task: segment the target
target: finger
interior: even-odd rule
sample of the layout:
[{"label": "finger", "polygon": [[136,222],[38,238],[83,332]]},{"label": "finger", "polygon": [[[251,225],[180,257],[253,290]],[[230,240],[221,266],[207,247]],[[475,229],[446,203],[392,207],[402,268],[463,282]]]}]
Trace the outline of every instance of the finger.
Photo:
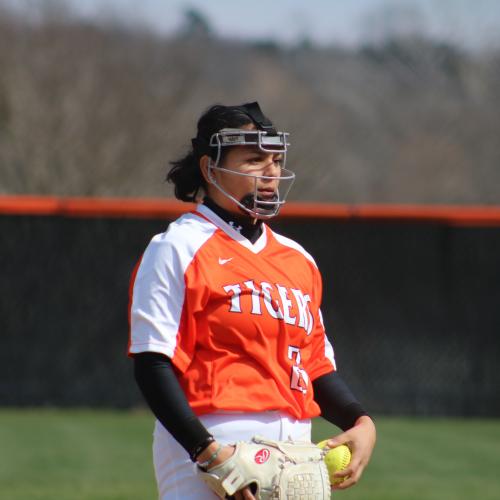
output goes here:
[{"label": "finger", "polygon": [[349,441],[348,437],[344,434],[340,434],[340,435],[334,437],[330,439],[326,443],[328,447],[333,448],[339,446],[343,444],[347,444]]},{"label": "finger", "polygon": [[251,491],[248,487],[245,487],[241,492],[243,500],[255,500],[255,498]]},{"label": "finger", "polygon": [[359,460],[353,460],[353,461],[349,463],[347,467],[334,473],[334,477],[343,478],[349,476],[353,477],[361,473],[364,468],[364,467],[363,463]]},{"label": "finger", "polygon": [[340,434],[331,438],[327,441],[327,446],[331,447],[329,448],[334,448],[341,445],[345,445],[349,447],[352,452],[353,448],[353,445],[352,436],[346,432],[341,434]]},{"label": "finger", "polygon": [[356,484],[358,480],[354,477],[347,477],[347,478],[342,481],[343,482],[338,482],[333,485],[333,489],[337,490],[341,490],[346,489]]},{"label": "finger", "polygon": [[[362,474],[364,467],[361,466],[356,469],[351,471],[350,472],[349,476],[343,481],[339,483],[334,485],[334,489],[340,489],[338,490],[346,489],[356,484],[359,480]],[[343,472],[347,471],[347,468],[345,471],[341,471]]]},{"label": "finger", "polygon": [[341,470],[334,473],[333,477],[339,479],[344,478],[353,474],[353,470],[349,468],[347,468],[342,470]]},{"label": "finger", "polygon": [[333,487],[334,490],[344,490],[349,488],[357,484],[358,481],[359,480],[353,477],[350,477],[340,483],[336,483]]},{"label": "finger", "polygon": [[351,476],[354,474],[354,470],[350,467],[348,467],[344,469],[337,472],[333,474],[334,481],[332,481],[333,485],[331,486],[335,489],[338,489],[339,484],[344,484],[349,478]]}]

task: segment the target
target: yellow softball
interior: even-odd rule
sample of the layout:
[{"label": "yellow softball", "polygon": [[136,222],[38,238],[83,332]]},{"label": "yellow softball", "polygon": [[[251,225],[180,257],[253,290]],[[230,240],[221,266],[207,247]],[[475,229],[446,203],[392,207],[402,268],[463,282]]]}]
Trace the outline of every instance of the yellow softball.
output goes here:
[{"label": "yellow softball", "polygon": [[[326,454],[324,460],[328,470],[331,484],[338,484],[344,481],[348,477],[340,478],[334,477],[334,474],[344,469],[349,465],[351,458],[351,452],[347,445],[341,445],[329,450]],[[329,440],[324,440],[317,444],[317,447],[324,448]]]}]

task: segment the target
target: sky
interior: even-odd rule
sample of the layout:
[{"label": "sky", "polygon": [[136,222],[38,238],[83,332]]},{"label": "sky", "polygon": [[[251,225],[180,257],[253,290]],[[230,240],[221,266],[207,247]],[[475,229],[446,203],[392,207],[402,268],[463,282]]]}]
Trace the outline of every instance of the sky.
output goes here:
[{"label": "sky", "polygon": [[[102,19],[117,18],[126,23],[138,23],[164,34],[174,33],[181,26],[184,10],[194,8],[203,13],[216,33],[223,37],[249,39],[272,39],[290,45],[304,37],[320,45],[338,44],[348,46],[354,46],[367,41],[379,40],[384,34],[400,30],[427,34],[437,39],[450,41],[470,48],[500,46],[500,0],[188,0],[49,0],[69,4],[83,17]],[[46,0],[3,0],[17,5],[24,4],[32,7]]]}]

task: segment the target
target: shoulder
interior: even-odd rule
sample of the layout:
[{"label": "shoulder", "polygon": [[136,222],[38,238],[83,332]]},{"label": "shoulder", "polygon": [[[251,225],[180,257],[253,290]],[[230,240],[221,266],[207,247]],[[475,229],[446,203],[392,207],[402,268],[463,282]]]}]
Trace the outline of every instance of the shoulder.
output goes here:
[{"label": "shoulder", "polygon": [[170,223],[166,231],[162,233],[155,235],[150,242],[144,254],[143,260],[159,260],[180,259],[185,265],[190,262],[200,248],[207,242],[217,229],[214,225],[193,213],[187,213]]},{"label": "shoulder", "polygon": [[304,249],[304,247],[295,241],[272,230],[267,226],[267,229],[270,231],[277,242],[284,247],[300,254],[317,268],[317,264],[311,254]]},{"label": "shoulder", "polygon": [[195,246],[199,243],[205,241],[213,235],[217,228],[216,226],[202,217],[192,212],[183,215],[171,223],[165,232],[156,236],[158,243],[169,244],[175,244],[179,246]]}]

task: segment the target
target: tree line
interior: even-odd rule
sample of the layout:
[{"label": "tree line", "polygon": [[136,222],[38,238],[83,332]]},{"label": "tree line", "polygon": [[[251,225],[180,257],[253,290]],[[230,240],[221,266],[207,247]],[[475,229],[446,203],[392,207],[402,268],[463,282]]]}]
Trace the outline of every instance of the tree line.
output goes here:
[{"label": "tree line", "polygon": [[270,41],[248,42],[219,38],[191,12],[191,27],[166,38],[143,29],[109,23],[99,24],[63,16],[50,16],[33,23],[5,9],[0,10],[0,194],[45,194],[79,196],[171,197],[173,189],[163,181],[170,161],[186,153],[200,113],[213,103],[235,104],[256,100],[281,129],[291,132],[291,146],[287,166],[298,174],[291,199],[346,203],[497,203],[500,198],[500,112],[500,51],[465,53],[456,47],[417,36],[401,36],[356,49],[317,47],[305,40],[293,47],[283,47]]}]

